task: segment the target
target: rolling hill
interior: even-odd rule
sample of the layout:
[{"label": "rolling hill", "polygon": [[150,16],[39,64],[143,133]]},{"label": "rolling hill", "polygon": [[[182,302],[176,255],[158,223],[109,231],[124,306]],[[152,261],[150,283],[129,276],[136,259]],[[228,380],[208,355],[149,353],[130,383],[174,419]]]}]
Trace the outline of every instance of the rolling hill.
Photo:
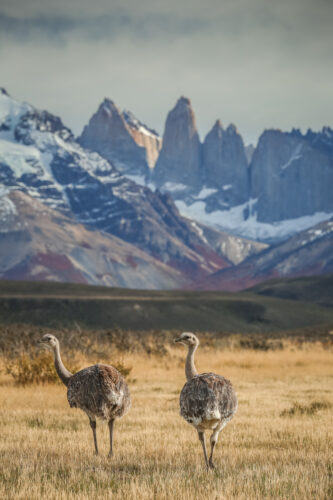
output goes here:
[{"label": "rolling hill", "polygon": [[289,300],[300,300],[305,302],[309,302],[326,307],[333,307],[333,274],[328,274],[330,275],[305,277],[297,278],[292,278],[281,280],[271,280],[260,284],[248,290],[257,294],[273,297],[276,297]]},{"label": "rolling hill", "polygon": [[119,327],[125,329],[144,330],[167,329],[238,333],[257,333],[287,331],[319,325],[333,325],[333,310],[303,301],[288,300],[264,295],[251,291],[239,293],[130,290],[126,289],[55,283],[0,281],[0,320],[2,324],[22,323],[46,327],[72,327],[76,325],[87,328],[102,329]]}]

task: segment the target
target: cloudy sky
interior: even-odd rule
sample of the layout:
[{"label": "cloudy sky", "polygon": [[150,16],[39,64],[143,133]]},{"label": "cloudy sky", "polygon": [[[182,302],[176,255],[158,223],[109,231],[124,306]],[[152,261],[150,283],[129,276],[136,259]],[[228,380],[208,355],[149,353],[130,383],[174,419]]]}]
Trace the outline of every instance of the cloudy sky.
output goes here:
[{"label": "cloudy sky", "polygon": [[0,84],[13,96],[61,116],[65,124],[78,133],[104,97],[110,97],[119,107],[131,110],[142,120],[162,133],[167,112],[171,109],[180,95],[190,96],[202,139],[218,117],[224,125],[234,122],[247,143],[256,141],[263,129],[272,127],[287,130],[293,127],[318,129],[325,125],[333,126],[333,0],[115,0],[2,0],[0,6]]}]

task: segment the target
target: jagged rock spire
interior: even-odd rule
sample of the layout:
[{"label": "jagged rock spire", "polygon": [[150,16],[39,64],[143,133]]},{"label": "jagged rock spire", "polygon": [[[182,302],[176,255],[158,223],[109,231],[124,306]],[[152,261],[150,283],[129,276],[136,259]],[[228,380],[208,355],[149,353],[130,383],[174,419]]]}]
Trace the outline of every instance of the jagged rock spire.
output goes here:
[{"label": "jagged rock spire", "polygon": [[148,165],[146,159],[145,148],[138,145],[134,139],[122,113],[112,100],[105,98],[99,107],[97,111],[91,118],[78,140],[82,146],[97,152],[117,167],[121,172],[147,175],[148,171]]},{"label": "jagged rock spire", "polygon": [[178,100],[175,106],[169,113],[167,117],[163,139],[163,144],[161,152],[154,170],[154,180],[158,186],[166,182],[170,182],[183,183],[190,186],[195,186],[201,183],[201,147],[194,114],[192,109],[190,100],[182,95]]},{"label": "jagged rock spire", "polygon": [[235,125],[231,124],[224,130],[220,121],[218,119],[211,130],[207,135],[203,144],[203,169],[204,179],[207,186],[222,189],[225,202],[231,205],[239,204],[244,202],[248,199],[249,193],[249,186],[247,162],[244,145],[241,137],[238,133]]}]

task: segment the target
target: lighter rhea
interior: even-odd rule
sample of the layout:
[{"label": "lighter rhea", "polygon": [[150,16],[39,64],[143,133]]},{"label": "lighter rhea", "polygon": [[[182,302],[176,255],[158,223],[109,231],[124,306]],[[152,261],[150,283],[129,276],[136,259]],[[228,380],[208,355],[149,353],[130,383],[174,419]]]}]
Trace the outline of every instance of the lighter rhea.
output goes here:
[{"label": "lighter rhea", "polygon": [[103,364],[98,364],[85,368],[74,374],[67,370],[63,364],[60,353],[60,347],[58,339],[53,335],[47,334],[38,342],[53,352],[55,365],[56,370],[60,379],[67,387],[67,397],[70,407],[74,407],[82,409],[87,415],[93,432],[94,445],[96,454],[98,454],[98,448],[96,432],[96,419],[99,418],[108,421],[110,440],[110,445],[109,458],[113,454],[113,431],[115,419],[121,417],[126,414],[130,407],[131,403],[129,390],[125,381],[117,369],[109,365]]},{"label": "lighter rhea", "polygon": [[[192,333],[188,332],[184,332],[174,341],[185,345],[188,349],[185,366],[186,382],[180,394],[180,414],[187,422],[196,428],[203,449],[204,457],[207,469],[215,467],[213,460],[214,449],[218,440],[219,433],[227,423],[231,420],[237,409],[237,397],[230,381],[221,376],[214,373],[206,373],[198,374],[195,366],[194,357],[195,352],[199,345],[199,339]],[[210,440],[211,446],[210,455],[208,459],[206,447],[205,431],[210,429],[212,432]]]}]

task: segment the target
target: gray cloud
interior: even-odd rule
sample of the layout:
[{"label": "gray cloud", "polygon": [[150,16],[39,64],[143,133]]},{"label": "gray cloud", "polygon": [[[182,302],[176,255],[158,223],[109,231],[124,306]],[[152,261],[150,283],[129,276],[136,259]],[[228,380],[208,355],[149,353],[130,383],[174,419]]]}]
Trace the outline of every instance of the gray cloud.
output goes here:
[{"label": "gray cloud", "polygon": [[0,36],[20,43],[30,41],[46,41],[52,44],[57,41],[64,42],[68,41],[72,38],[87,39],[93,41],[104,40],[111,40],[118,36],[142,39],[162,38],[176,36],[187,36],[198,31],[207,29],[209,23],[203,19],[197,18],[175,19],[171,15],[148,14],[143,17],[135,18],[125,12],[119,11],[112,15],[102,15],[89,18],[80,18],[64,16],[58,17],[52,17],[40,16],[28,18],[24,18],[0,14]]},{"label": "gray cloud", "polygon": [[273,126],[288,129],[294,126],[318,128],[325,124],[332,124],[333,109],[331,83],[333,77],[332,40],[333,2],[326,0],[282,0],[278,2],[269,0],[196,0],[142,1],[118,0],[60,0],[56,2],[43,0],[5,0],[0,7],[0,60],[2,79],[0,85],[7,86],[11,94],[61,115],[65,121],[78,132],[105,95],[109,96],[123,107],[130,108],[150,125],[162,132],[165,115],[180,94],[188,95],[192,100],[201,134],[205,134],[218,116],[225,124],[234,121],[247,140],[254,140],[264,128]]}]

